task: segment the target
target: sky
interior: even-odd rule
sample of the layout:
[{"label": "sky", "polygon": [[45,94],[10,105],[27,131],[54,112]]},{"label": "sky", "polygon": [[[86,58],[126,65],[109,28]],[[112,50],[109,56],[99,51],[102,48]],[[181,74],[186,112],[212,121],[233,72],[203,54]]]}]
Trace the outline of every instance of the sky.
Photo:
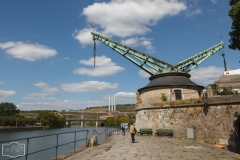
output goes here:
[{"label": "sky", "polygon": [[226,54],[227,70],[240,69],[240,52],[228,48],[232,21],[228,15],[229,8],[229,0],[110,0],[106,1],[96,0],[40,0],[14,0],[10,1],[0,0],[0,102],[7,102],[15,104],[21,110],[55,110],[84,109],[91,106],[109,106],[109,96],[115,96],[116,104],[131,104],[136,103],[136,94],[137,90],[147,85],[150,77],[146,72],[101,42],[97,42],[96,51],[96,66],[93,65],[93,42],[91,34],[91,24],[94,24],[94,31],[123,44],[150,55],[163,61],[174,65],[181,61],[205,50],[221,42],[221,37],[225,45],[224,49],[216,53],[190,72],[192,81],[205,87],[223,74],[224,68],[222,53]]}]

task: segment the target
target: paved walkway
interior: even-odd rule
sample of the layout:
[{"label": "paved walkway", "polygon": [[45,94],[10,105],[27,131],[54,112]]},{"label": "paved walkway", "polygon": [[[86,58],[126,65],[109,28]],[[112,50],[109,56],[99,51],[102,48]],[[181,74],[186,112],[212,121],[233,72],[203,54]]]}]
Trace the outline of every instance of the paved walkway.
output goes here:
[{"label": "paved walkway", "polygon": [[191,139],[178,139],[165,137],[147,136],[148,135],[141,136],[135,135],[136,143],[131,143],[131,139],[128,131],[125,136],[119,135],[115,135],[110,138],[109,142],[93,147],[87,149],[81,152],[75,154],[65,159],[68,160],[128,160],[240,160],[240,155],[229,151],[225,149],[220,149],[213,146],[197,140]]}]

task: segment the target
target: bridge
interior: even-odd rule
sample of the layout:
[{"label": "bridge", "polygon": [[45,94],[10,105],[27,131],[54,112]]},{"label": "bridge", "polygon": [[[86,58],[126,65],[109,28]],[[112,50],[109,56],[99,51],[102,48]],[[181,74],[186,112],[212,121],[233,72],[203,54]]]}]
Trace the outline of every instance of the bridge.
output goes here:
[{"label": "bridge", "polygon": [[101,121],[106,121],[102,119],[92,118],[66,118],[66,123],[67,127],[70,127],[71,126],[71,122],[74,121],[80,121],[81,123],[81,127],[83,127],[85,123],[85,122],[90,121],[95,121],[96,123],[96,128],[98,126],[98,122]]}]

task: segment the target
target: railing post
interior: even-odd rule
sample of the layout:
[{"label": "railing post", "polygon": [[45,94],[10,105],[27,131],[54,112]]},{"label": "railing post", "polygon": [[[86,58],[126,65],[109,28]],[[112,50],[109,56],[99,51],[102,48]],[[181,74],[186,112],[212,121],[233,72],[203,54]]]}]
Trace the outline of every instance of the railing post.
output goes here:
[{"label": "railing post", "polygon": [[58,148],[58,135],[57,133],[56,144],[56,154],[55,159],[57,160],[57,156]]},{"label": "railing post", "polygon": [[106,128],[105,130],[105,143],[106,141]]},{"label": "railing post", "polygon": [[27,138],[27,144],[26,148],[25,159],[27,160],[28,156],[28,152],[29,142],[29,138]]},{"label": "railing post", "polygon": [[75,154],[76,142],[76,133],[75,131],[74,142],[74,152]]},{"label": "railing post", "polygon": [[86,141],[86,146],[87,146],[88,134],[89,130],[87,130]]}]

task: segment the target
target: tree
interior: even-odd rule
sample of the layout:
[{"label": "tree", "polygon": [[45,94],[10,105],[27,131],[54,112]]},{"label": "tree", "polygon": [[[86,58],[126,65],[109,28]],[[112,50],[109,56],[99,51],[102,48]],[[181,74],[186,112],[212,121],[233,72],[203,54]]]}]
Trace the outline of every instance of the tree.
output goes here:
[{"label": "tree", "polygon": [[135,117],[125,116],[119,116],[115,117],[108,117],[105,122],[105,126],[108,127],[113,126],[117,127],[119,126],[120,128],[120,124],[123,123],[130,123],[128,124],[135,122]]},{"label": "tree", "polygon": [[20,111],[21,110],[17,109],[17,107],[12,103],[4,102],[0,104],[0,116],[16,116]]},{"label": "tree", "polygon": [[229,48],[236,50],[236,49],[240,50],[240,0],[230,0],[230,6],[231,6],[233,7],[229,10],[229,14],[228,14],[232,19],[233,23],[232,21],[232,28],[231,26],[232,31],[229,32],[230,38],[229,42],[230,42]]},{"label": "tree", "polygon": [[37,119],[37,121],[42,123],[42,125],[44,125],[46,129],[53,128],[60,128],[65,127],[65,118],[55,113],[47,111],[42,111],[38,114]]}]

